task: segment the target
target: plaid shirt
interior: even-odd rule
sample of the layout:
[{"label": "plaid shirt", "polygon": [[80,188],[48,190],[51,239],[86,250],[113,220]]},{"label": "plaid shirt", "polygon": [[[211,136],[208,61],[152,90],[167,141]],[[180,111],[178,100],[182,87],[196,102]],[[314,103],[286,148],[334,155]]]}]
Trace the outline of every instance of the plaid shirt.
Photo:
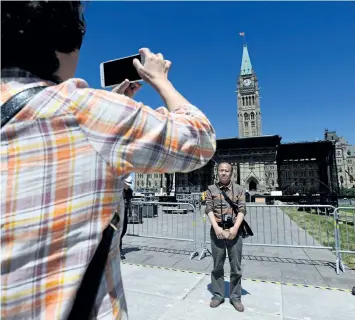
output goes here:
[{"label": "plaid shirt", "polygon": [[[65,319],[71,307],[77,289],[102,235],[121,199],[124,178],[131,172],[186,172],[202,167],[213,156],[216,145],[214,129],[203,113],[191,105],[180,106],[171,113],[165,108],[154,110],[127,97],[102,90],[90,89],[85,81],[78,79],[71,79],[58,85],[39,79],[24,71],[17,69],[2,70],[1,87],[1,104],[22,90],[34,86],[51,85],[40,93],[1,130],[1,260],[1,319]],[[120,268],[119,237],[118,232],[114,238],[94,309],[97,319],[127,319],[127,309]]]}]

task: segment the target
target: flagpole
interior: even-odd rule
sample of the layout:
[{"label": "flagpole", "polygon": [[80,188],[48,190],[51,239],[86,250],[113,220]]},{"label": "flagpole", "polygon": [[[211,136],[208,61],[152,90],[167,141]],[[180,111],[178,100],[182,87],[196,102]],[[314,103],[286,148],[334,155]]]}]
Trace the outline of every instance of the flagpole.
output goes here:
[{"label": "flagpole", "polygon": [[246,41],[245,32],[239,32],[239,37],[240,35],[243,39],[243,46],[246,46]]}]

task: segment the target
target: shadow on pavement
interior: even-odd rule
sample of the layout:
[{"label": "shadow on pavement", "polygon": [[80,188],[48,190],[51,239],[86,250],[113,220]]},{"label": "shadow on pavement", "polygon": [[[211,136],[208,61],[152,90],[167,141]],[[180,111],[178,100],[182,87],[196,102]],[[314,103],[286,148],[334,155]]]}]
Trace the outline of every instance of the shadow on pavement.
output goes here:
[{"label": "shadow on pavement", "polygon": [[[229,281],[225,281],[225,298],[230,298],[230,283]],[[251,295],[251,293],[242,288],[242,296],[249,295]],[[207,286],[207,290],[213,295],[212,289],[211,286],[212,286],[210,282]]]}]

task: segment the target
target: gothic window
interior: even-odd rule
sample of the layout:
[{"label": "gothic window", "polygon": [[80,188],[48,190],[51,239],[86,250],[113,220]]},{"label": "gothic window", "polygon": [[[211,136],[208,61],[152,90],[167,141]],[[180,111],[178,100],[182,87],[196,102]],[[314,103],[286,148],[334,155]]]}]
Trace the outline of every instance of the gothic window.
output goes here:
[{"label": "gothic window", "polygon": [[249,116],[248,113],[245,113],[244,115],[244,119],[247,120],[249,120]]},{"label": "gothic window", "polygon": [[254,121],[255,117],[253,111],[250,116],[252,121],[253,119]]},{"label": "gothic window", "polygon": [[248,126],[248,122],[244,122],[246,123],[244,124],[247,129]]},{"label": "gothic window", "polygon": [[256,97],[252,96],[252,102],[254,106],[255,104],[255,98]]},{"label": "gothic window", "polygon": [[248,97],[249,101],[249,105],[251,105],[251,97],[250,96]]},{"label": "gothic window", "polygon": [[245,106],[245,99],[246,98],[242,97],[242,105]]},{"label": "gothic window", "polygon": [[251,121],[251,127],[255,127],[255,121]]}]

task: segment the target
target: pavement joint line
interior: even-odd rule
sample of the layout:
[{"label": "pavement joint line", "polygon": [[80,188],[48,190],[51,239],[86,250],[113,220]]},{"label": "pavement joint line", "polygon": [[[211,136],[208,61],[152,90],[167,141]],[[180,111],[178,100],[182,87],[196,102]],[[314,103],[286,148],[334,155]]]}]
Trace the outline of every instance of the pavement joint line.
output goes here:
[{"label": "pavement joint line", "polygon": [[[312,288],[330,291],[335,291],[352,293],[350,289],[335,288],[331,287],[326,287],[311,285],[303,284],[289,283],[276,281],[264,280],[248,278],[242,278],[243,280],[247,280],[258,283],[262,283],[273,284],[289,286],[297,287]],[[179,269],[166,267],[157,266],[145,264],[132,263],[128,262],[122,262],[122,264],[134,266],[144,267],[147,268],[156,269],[186,273],[200,275],[210,275],[210,273]],[[225,278],[230,278],[227,276],[225,276]]]}]

